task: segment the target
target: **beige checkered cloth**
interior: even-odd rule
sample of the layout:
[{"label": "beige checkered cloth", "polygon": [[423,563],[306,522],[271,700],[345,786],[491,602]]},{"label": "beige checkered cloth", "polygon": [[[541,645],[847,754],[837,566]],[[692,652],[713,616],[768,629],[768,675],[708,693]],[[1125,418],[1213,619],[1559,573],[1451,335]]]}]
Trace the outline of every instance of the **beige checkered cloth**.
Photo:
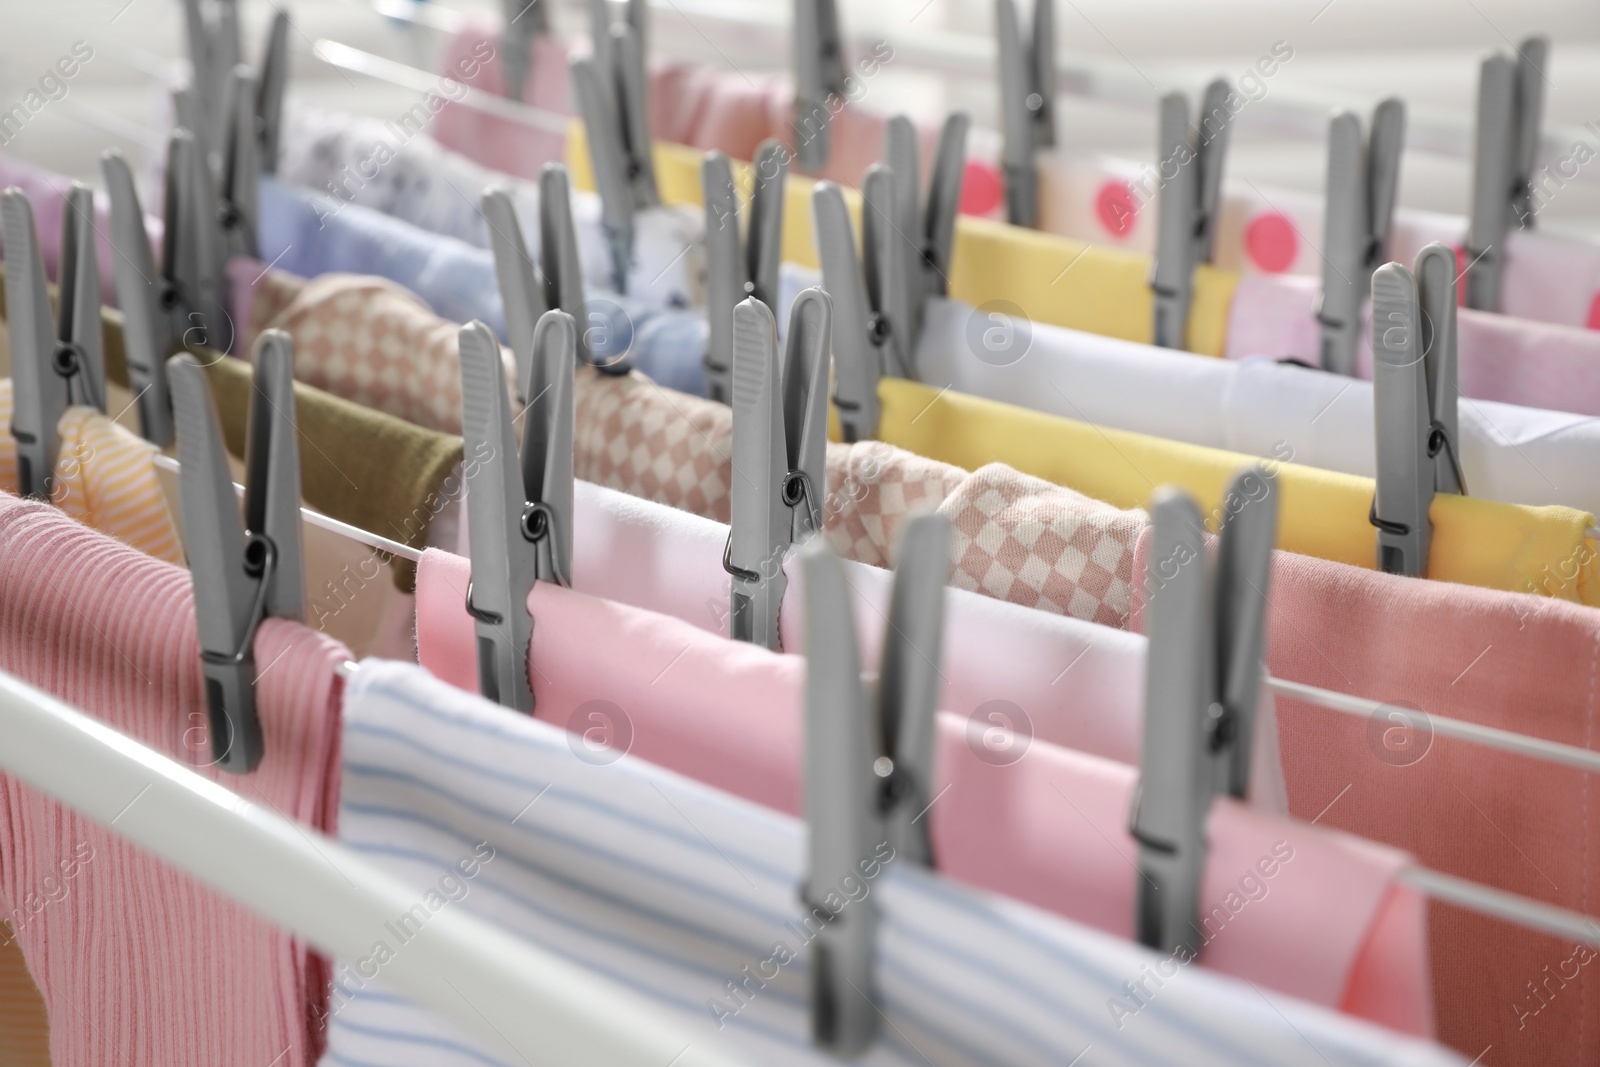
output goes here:
[{"label": "beige checkered cloth", "polygon": [[[951,584],[1019,604],[1118,627],[1127,626],[1134,543],[1147,520],[1143,512],[1117,509],[996,464],[971,473],[877,442],[829,445],[823,513],[825,537],[838,555],[874,566],[892,567],[904,522],[919,511],[937,509],[954,523]],[[442,432],[460,433],[461,393],[456,325],[442,320],[413,295],[384,279],[330,274],[309,282],[271,270],[254,291],[251,333],[270,327],[288,330],[296,347],[296,377],[338,396]],[[732,410],[723,405],[663,388],[642,375],[610,376],[582,367],[575,378],[575,477],[722,522],[729,522],[732,467]]]},{"label": "beige checkered cloth", "polygon": [[1134,550],[1149,516],[1141,510],[1125,511],[998,464],[986,465],[971,475],[943,501],[938,510],[953,521],[951,585],[1008,601],[1109,626],[1127,628],[1131,602]]}]

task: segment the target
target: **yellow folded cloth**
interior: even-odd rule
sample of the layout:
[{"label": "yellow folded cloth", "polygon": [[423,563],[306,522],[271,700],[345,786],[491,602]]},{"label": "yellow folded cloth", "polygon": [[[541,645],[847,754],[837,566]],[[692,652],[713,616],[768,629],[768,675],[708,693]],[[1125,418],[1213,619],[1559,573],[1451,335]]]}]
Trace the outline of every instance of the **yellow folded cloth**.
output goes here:
[{"label": "yellow folded cloth", "polygon": [[[1214,531],[1221,517],[1228,478],[1255,457],[1096,426],[899,379],[882,380],[880,437],[888,443],[971,471],[995,461],[1123,508],[1145,507],[1155,487],[1172,483],[1192,493]],[[1584,538],[1595,518],[1572,508],[1523,506],[1440,493],[1429,508],[1433,529],[1427,576],[1437,580],[1558,597],[1600,606],[1600,570],[1595,545]],[[1375,486],[1372,479],[1297,465],[1287,453],[1274,459],[1280,493],[1278,546],[1286,550],[1371,569],[1376,568],[1376,532],[1368,520]]]},{"label": "yellow folded cloth", "polygon": [[[1152,341],[1152,304],[1148,283],[1149,259],[1126,251],[1092,246],[1066,238],[962,215],[957,222],[948,295],[977,307],[993,301],[1005,301],[1033,321],[1144,343]],[[1195,271],[1188,348],[1198,354],[1222,356],[1229,308],[1239,276],[1204,265]],[[701,204],[701,150],[657,141],[653,154],[659,192],[667,204]],[[786,183],[783,260],[816,269],[818,262],[812,225],[811,191],[814,183],[792,171]],[[573,122],[567,141],[567,162],[576,186],[594,189],[588,147],[581,122]],[[847,189],[846,198],[859,233],[859,196]],[[736,168],[736,185],[747,187],[746,168]]]}]

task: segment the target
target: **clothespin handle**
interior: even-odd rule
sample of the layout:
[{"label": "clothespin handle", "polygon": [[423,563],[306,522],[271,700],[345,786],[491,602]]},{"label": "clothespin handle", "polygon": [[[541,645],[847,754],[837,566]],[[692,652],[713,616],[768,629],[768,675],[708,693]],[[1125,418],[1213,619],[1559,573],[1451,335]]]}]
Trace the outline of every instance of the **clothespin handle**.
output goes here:
[{"label": "clothespin handle", "polygon": [[588,319],[584,278],[579,257],[575,223],[571,205],[570,176],[565,165],[557,162],[545,163],[540,174],[540,270],[543,276],[546,307],[552,309],[559,308],[574,318],[577,331],[577,351],[579,362],[612,374],[628,374],[629,366],[624,360],[616,360],[604,365],[597,363],[587,337]]},{"label": "clothespin handle", "polygon": [[934,865],[928,814],[932,799],[936,713],[942,693],[942,652],[945,588],[950,566],[951,525],[946,517],[927,511],[909,520],[899,544],[877,693],[878,719],[883,733],[878,751],[891,754],[874,762],[886,838],[900,860],[928,867]]},{"label": "clothespin handle", "polygon": [[136,395],[141,435],[162,448],[173,441],[174,425],[165,361],[174,344],[170,329],[170,313],[164,302],[174,295],[156,267],[132,173],[124,157],[113,149],[102,155],[102,168],[110,202],[110,239],[113,249],[113,276],[124,321],[123,338],[130,385]]},{"label": "clothespin handle", "polygon": [[1416,286],[1410,271],[1396,262],[1381,266],[1373,275],[1373,318],[1374,388],[1377,476],[1371,523],[1377,528],[1377,560],[1379,569],[1391,573],[1422,577],[1426,571],[1431,535],[1429,510],[1435,489],[1433,467],[1429,454],[1432,419],[1429,405],[1422,343],[1423,331]]},{"label": "clothespin handle", "polygon": [[894,169],[879,163],[869,167],[863,182],[862,231],[863,268],[870,308],[869,334],[880,354],[882,373],[915,380],[914,355],[913,282],[920,284],[920,250],[909,235],[916,234],[915,185],[910,186],[913,197],[909,217],[904,209],[905,193]]},{"label": "clothespin handle", "polygon": [[[15,440],[21,494],[48,499],[53,495],[54,470],[59,449],[58,422],[68,403],[67,376],[77,372],[76,362],[57,363],[57,336],[50,308],[46,278],[32,207],[24,191],[11,187],[0,195],[0,224],[4,235],[7,320],[13,388],[13,407],[10,431]],[[62,354],[70,361],[75,357],[71,351]]]},{"label": "clothespin handle", "polygon": [[1135,909],[1135,938],[1146,946],[1168,953],[1183,947],[1191,959],[1199,950],[1196,927],[1200,880],[1208,854],[1203,830],[1211,793],[1211,759],[1205,748],[1205,723],[1213,714],[1214,664],[1208,613],[1208,585],[1201,516],[1193,501],[1179,489],[1158,488],[1150,507],[1152,529],[1148,573],[1147,645],[1144,738],[1130,831],[1139,843]]},{"label": "clothespin handle", "polygon": [[813,1043],[834,1055],[849,1058],[871,1046],[877,1031],[873,961],[878,916],[876,893],[846,903],[840,887],[870,880],[895,856],[878,817],[872,755],[875,750],[848,588],[840,561],[818,540],[801,552],[801,569],[805,600],[806,655],[805,724],[805,815],[808,826],[808,880],[801,894],[807,926],[818,926],[813,943],[811,998]]},{"label": "clothespin handle", "polygon": [[[228,123],[216,217],[223,258],[240,256],[259,258],[259,193],[262,165],[257,107],[258,95],[255,75],[247,66],[239,65],[230,72],[226,104]],[[223,294],[226,275],[220,272],[217,279],[219,296]]]},{"label": "clothespin handle", "polygon": [[730,573],[730,636],[775,650],[779,648],[778,612],[788,584],[782,568],[783,554],[793,542],[790,509],[786,504],[789,468],[785,447],[783,394],[778,360],[775,318],[765,304],[748,297],[735,307],[732,385],[734,477],[730,491],[731,522],[723,566]]},{"label": "clothespin handle", "polygon": [[1249,789],[1259,697],[1264,676],[1266,622],[1271,568],[1278,519],[1278,489],[1275,476],[1259,464],[1237,471],[1223,496],[1228,505],[1221,520],[1213,596],[1217,645],[1217,683],[1222,716],[1211,724],[1210,746],[1217,760],[1213,791],[1244,799]]},{"label": "clothespin handle", "polygon": [[1494,311],[1500,310],[1506,239],[1513,228],[1531,228],[1534,217],[1531,181],[1539,141],[1545,67],[1548,60],[1548,41],[1541,37],[1529,37],[1518,47],[1515,59],[1501,52],[1483,59],[1480,70],[1469,230],[1464,249],[1468,262],[1466,273],[1466,307]]},{"label": "clothespin handle", "polygon": [[1431,421],[1427,453],[1434,462],[1434,486],[1436,491],[1458,494],[1467,493],[1460,460],[1458,413],[1459,384],[1458,377],[1456,260],[1453,250],[1443,243],[1433,242],[1422,249],[1414,264],[1422,331],[1425,377]]},{"label": "clothespin handle", "polygon": [[274,14],[260,67],[256,112],[260,166],[264,174],[276,174],[283,123],[282,114],[284,97],[289,74],[288,34],[290,29],[289,15],[279,8]]},{"label": "clothespin handle", "polygon": [[877,347],[884,341],[883,320],[874,314],[861,266],[856,254],[854,230],[840,188],[826,180],[815,185],[812,197],[814,227],[824,285],[833,302],[834,400],[845,441],[871,440],[877,435],[880,412],[877,390],[882,366]]},{"label": "clothespin handle", "polygon": [[535,326],[546,310],[544,286],[532,257],[527,248],[519,218],[509,191],[500,187],[490,187],[483,192],[482,212],[489,231],[497,278],[506,324],[508,342],[516,365],[517,404],[526,404],[529,398],[519,391],[531,374]]},{"label": "clothespin handle", "polygon": [[831,97],[843,97],[846,89],[843,49],[835,0],[794,0],[795,106],[796,155],[800,171],[815,175],[826,166],[831,154]]},{"label": "clothespin handle", "polygon": [[1198,229],[1199,180],[1188,129],[1189,111],[1186,95],[1175,91],[1160,98],[1158,120],[1158,158],[1162,164],[1173,160],[1173,176],[1159,189],[1156,246],[1151,266],[1150,286],[1153,296],[1152,344],[1161,347],[1182,349],[1187,347],[1187,329],[1194,263],[1195,235]]}]

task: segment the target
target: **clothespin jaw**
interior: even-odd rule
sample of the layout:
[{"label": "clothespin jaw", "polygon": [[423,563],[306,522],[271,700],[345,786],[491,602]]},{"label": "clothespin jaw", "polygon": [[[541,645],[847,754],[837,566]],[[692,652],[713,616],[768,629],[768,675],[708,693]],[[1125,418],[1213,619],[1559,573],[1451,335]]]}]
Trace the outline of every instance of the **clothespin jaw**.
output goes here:
[{"label": "clothespin jaw", "polygon": [[1500,310],[1506,239],[1512,229],[1532,228],[1534,217],[1531,182],[1539,142],[1548,39],[1530,36],[1518,46],[1515,58],[1499,52],[1484,59],[1481,65],[1474,156],[1474,167],[1469,228],[1464,250],[1468,264],[1466,275],[1466,307],[1494,311]]},{"label": "clothespin jaw", "polygon": [[1375,109],[1369,138],[1363,139],[1359,117],[1350,111],[1340,112],[1330,119],[1329,134],[1322,287],[1317,313],[1320,331],[1320,363],[1325,370],[1353,377],[1364,303],[1369,294],[1372,271],[1385,260],[1404,142],[1405,106],[1398,98],[1388,98]]},{"label": "clothespin jaw", "polygon": [[[258,257],[258,204],[262,162],[257,104],[258,98],[256,79],[251,69],[240,64],[230,72],[226,102],[228,120],[220,184],[218,190],[216,220],[223,259],[237,256]],[[225,275],[219,274],[216,286],[220,297]]]},{"label": "clothespin jaw", "polygon": [[1430,506],[1435,492],[1464,492],[1457,449],[1454,305],[1454,256],[1447,246],[1434,243],[1418,256],[1416,277],[1397,262],[1381,266],[1373,277],[1373,338],[1377,480],[1371,520],[1377,531],[1379,569],[1417,577],[1426,574],[1431,537]]},{"label": "clothespin jaw", "polygon": [[289,16],[286,11],[279,9],[274,13],[261,63],[256,105],[256,124],[259,149],[260,171],[269,174],[276,173],[282,128],[282,109],[289,73],[288,35],[290,28]]},{"label": "clothespin jaw", "polygon": [[1191,497],[1172,487],[1158,489],[1151,503],[1152,539],[1146,582],[1149,591],[1144,738],[1140,779],[1132,810],[1130,831],[1140,844],[1135,907],[1136,939],[1163,952],[1183,951],[1192,960],[1205,939],[1198,923],[1199,892],[1207,856],[1205,824],[1213,795],[1223,792],[1241,798],[1247,793],[1263,651],[1266,598],[1277,512],[1275,479],[1263,469],[1253,465],[1236,474],[1228,487],[1214,579],[1206,558],[1203,521]]},{"label": "clothespin jaw", "polygon": [[1169,172],[1174,174],[1160,189],[1158,227],[1150,286],[1153,292],[1153,344],[1163,347],[1186,348],[1194,269],[1212,259],[1223,164],[1233,115],[1226,102],[1231,90],[1225,79],[1211,81],[1202,98],[1198,120],[1191,128],[1187,98],[1180,91],[1164,95],[1159,104],[1158,167],[1164,180]]},{"label": "clothespin jaw", "polygon": [[[596,37],[596,55],[571,60],[574,95],[585,126],[596,184],[602,203],[602,219],[612,256],[612,279],[617,292],[626,294],[633,253],[635,212],[661,204],[655,178],[648,121],[644,59],[639,31],[631,25],[609,26],[604,34]],[[602,52],[598,46],[601,40],[610,41]]]},{"label": "clothespin jaw", "polygon": [[751,296],[775,311],[780,260],[787,153],[778,141],[770,139],[760,144],[753,165],[753,187],[747,231],[741,242],[738,199],[729,159],[719,151],[708,152],[702,162],[702,180],[706,217],[706,243],[709,275],[707,294],[708,343],[704,363],[709,398],[724,403],[730,403],[733,342],[733,309],[738,302]]},{"label": "clothespin jaw", "polygon": [[206,375],[192,355],[180,352],[168,362],[180,458],[180,495],[185,545],[189,558],[215,765],[234,773],[250,773],[263,756],[263,739],[255,702],[256,666],[252,641],[264,617],[303,619],[304,571],[300,524],[299,460],[293,387],[293,353],[287,333],[269,330],[257,340],[246,459],[247,481],[243,523]]},{"label": "clothespin jaw", "polygon": [[931,863],[926,817],[931,801],[935,714],[940,693],[944,587],[948,571],[950,524],[946,518],[926,512],[911,519],[900,544],[878,685],[871,699],[863,684],[851,598],[841,564],[819,539],[802,550],[800,561],[805,600],[806,676],[805,813],[808,825],[808,881],[801,893],[807,927],[818,925],[812,971],[813,1042],[835,1056],[851,1058],[873,1044],[878,1018],[873,968],[877,915],[874,895],[852,895],[853,886],[874,879],[889,862]]},{"label": "clothespin jaw", "polygon": [[512,426],[513,418],[498,340],[484,323],[474,322],[462,327],[459,340],[463,388],[463,429],[469,456],[474,457],[467,474],[470,537],[472,542],[472,580],[467,593],[467,609],[476,620],[480,693],[487,698],[519,711],[532,712],[535,703],[526,668],[533,622],[526,603],[536,579],[570,585],[572,513],[573,376],[576,364],[576,330],[571,316],[556,309],[542,315],[535,327],[527,394],[533,398],[525,409],[524,442],[519,463]]},{"label": "clothespin jaw", "polygon": [[827,361],[831,331],[831,304],[825,292],[813,287],[799,294],[791,310],[787,357],[780,375],[774,314],[764,303],[748,297],[735,308],[732,387],[734,476],[731,491],[731,526],[723,564],[731,577],[731,636],[776,650],[779,646],[778,615],[787,584],[781,565],[789,546],[804,542],[820,530],[825,476]]},{"label": "clothespin jaw", "polygon": [[131,170],[121,154],[111,149],[101,157],[110,203],[110,239],[114,252],[112,259],[118,301],[124,317],[124,347],[131,388],[135,394],[142,436],[163,448],[173,440],[174,428],[171,400],[165,366],[166,357],[175,345],[172,324],[178,296],[157,268],[148,237]]},{"label": "clothespin jaw", "polygon": [[502,49],[505,96],[521,103],[524,98],[524,89],[532,64],[531,48],[535,37],[549,31],[549,14],[544,0],[503,0],[503,14]]},{"label": "clothespin jaw", "polygon": [[995,0],[1003,134],[1002,167],[1008,223],[1031,227],[1037,224],[1038,182],[1035,159],[1038,149],[1055,144],[1054,115],[1056,76],[1054,49],[1054,0],[1035,0],[1032,32],[1024,37],[1014,0]]},{"label": "clothespin jaw", "polygon": [[794,13],[795,73],[795,112],[796,154],[799,167],[803,173],[814,174],[825,168],[831,154],[831,112],[828,102],[831,97],[843,98],[846,94],[846,77],[836,0],[795,0]]}]

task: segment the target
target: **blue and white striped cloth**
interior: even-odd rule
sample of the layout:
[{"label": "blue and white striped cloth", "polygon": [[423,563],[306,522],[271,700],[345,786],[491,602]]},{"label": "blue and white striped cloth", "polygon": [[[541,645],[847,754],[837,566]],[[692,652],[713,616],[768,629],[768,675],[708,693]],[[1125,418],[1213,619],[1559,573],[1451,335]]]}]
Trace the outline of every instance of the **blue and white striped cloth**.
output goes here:
[{"label": "blue and white striped cloth", "polygon": [[[340,839],[415,888],[428,907],[462,907],[645,996],[682,1021],[687,1038],[760,1065],[833,1064],[809,1042],[809,959],[798,893],[803,864],[804,824],[611,750],[588,748],[583,738],[448,687],[415,666],[368,660],[350,685],[345,712]],[[859,1062],[874,1065],[1277,1065],[1456,1064],[1449,1052],[1197,969],[1184,967],[1158,987],[1149,980],[1161,958],[1138,947],[890,861],[866,888],[881,908],[877,976],[882,1022],[878,1043]],[[369,981],[347,960],[337,964],[324,1067],[512,1067],[428,1011],[383,989],[381,967]],[[1126,983],[1143,981],[1152,994],[1130,1015]]]}]

